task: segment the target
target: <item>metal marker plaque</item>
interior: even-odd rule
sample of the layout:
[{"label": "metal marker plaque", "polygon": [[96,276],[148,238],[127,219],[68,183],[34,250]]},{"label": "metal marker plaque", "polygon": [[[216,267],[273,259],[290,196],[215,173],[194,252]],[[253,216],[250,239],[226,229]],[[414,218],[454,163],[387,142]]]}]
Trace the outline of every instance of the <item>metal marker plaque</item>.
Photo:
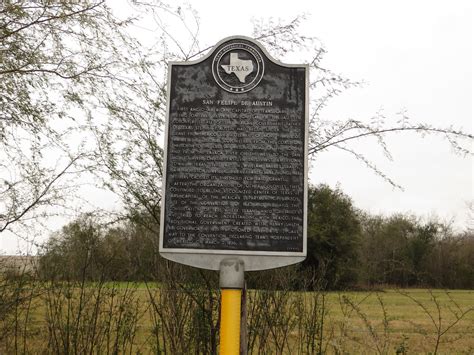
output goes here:
[{"label": "metal marker plaque", "polygon": [[306,255],[307,151],[308,66],[304,65],[286,65],[272,59],[258,43],[246,37],[231,37],[219,42],[207,56],[197,62],[174,62],[169,65],[168,112],[165,143],[165,167],[161,221],[160,252],[165,258],[197,267],[217,270],[222,259],[237,256],[244,261],[246,270],[268,269],[303,261]]}]

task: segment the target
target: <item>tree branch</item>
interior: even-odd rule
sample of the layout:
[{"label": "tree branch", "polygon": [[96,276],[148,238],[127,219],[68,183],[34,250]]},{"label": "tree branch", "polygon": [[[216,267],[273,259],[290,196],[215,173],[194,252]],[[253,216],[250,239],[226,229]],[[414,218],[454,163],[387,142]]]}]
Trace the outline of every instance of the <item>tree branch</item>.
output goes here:
[{"label": "tree branch", "polygon": [[4,225],[0,228],[0,232],[2,232],[11,224],[19,220],[26,214],[35,207],[48,192],[56,181],[65,174],[68,169],[81,157],[81,154],[70,161],[63,170],[52,179],[44,188],[38,196],[27,206],[19,214],[15,214],[13,217],[6,221]]},{"label": "tree branch", "polygon": [[362,133],[347,137],[342,138],[336,141],[329,141],[326,145],[326,143],[314,146],[309,148],[308,154],[311,155],[321,151],[329,147],[352,140],[370,136],[378,135],[386,133],[405,131],[411,131],[425,133],[442,133],[448,135],[456,135],[465,138],[473,139],[474,136],[460,131],[456,131],[447,129],[437,128],[428,127],[420,125],[421,126],[407,127],[398,127],[376,130]]},{"label": "tree branch", "polygon": [[43,8],[43,12],[37,19],[30,22],[12,31],[7,31],[7,34],[1,37],[0,38],[2,40],[7,38],[15,34],[32,26],[38,25],[44,23],[60,19],[71,17],[92,10],[101,5],[106,1],[102,0],[102,1],[89,7],[83,8],[79,10],[55,16],[48,17],[41,20],[41,19],[46,12],[46,7]]}]

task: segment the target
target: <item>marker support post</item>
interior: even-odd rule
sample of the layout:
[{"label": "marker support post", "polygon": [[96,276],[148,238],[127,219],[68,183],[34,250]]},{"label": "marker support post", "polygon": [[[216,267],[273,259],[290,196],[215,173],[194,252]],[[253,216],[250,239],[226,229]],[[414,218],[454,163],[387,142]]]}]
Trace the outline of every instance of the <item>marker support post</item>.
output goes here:
[{"label": "marker support post", "polygon": [[[160,229],[160,255],[171,261],[208,270],[220,270],[221,306],[221,325],[220,354],[237,354],[246,352],[246,336],[239,340],[239,333],[246,334],[246,329],[244,271],[254,271],[272,269],[301,262],[307,257],[308,152],[309,128],[309,64],[284,64],[271,57],[262,45],[250,38],[242,36],[232,36],[224,39],[198,61],[170,62],[168,70],[168,88]],[[235,72],[233,62],[246,63],[242,70],[245,77]],[[243,181],[244,189],[236,188],[238,181]],[[227,133],[216,138],[216,130]],[[272,226],[270,231],[259,228],[266,225]],[[236,124],[243,130],[236,133]],[[221,218],[228,219],[226,223],[220,223]],[[240,230],[246,234],[237,235]]]},{"label": "marker support post", "polygon": [[220,355],[240,355],[240,342],[241,306],[242,290],[244,287],[244,261],[235,258],[225,259],[220,263],[220,272],[219,283],[221,290],[221,310],[220,333]]}]

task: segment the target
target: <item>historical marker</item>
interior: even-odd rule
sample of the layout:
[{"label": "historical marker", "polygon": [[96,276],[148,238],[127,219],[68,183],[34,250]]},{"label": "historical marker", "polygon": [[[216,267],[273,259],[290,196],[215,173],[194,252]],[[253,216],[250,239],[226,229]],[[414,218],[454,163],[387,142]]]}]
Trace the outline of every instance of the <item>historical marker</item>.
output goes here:
[{"label": "historical marker", "polygon": [[306,255],[307,148],[308,70],[307,65],[286,65],[272,59],[258,43],[246,37],[232,37],[219,42],[207,56],[197,62],[174,62],[169,65],[168,111],[165,145],[165,167],[161,222],[160,252],[165,258],[197,267],[218,270],[220,261],[231,256],[236,256],[244,262],[246,270],[268,269],[303,261]]}]

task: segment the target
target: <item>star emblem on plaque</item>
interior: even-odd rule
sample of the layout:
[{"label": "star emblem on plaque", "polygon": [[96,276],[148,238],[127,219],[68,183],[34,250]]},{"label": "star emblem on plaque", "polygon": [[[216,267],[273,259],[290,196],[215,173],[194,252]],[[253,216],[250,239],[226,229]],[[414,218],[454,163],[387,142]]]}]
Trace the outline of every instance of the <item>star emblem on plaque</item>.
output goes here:
[{"label": "star emblem on plaque", "polygon": [[235,42],[224,46],[216,54],[212,62],[212,73],[215,80],[220,87],[229,92],[236,93],[244,93],[249,91],[256,87],[262,79],[264,72],[264,63],[262,55],[259,48],[251,43]]}]

